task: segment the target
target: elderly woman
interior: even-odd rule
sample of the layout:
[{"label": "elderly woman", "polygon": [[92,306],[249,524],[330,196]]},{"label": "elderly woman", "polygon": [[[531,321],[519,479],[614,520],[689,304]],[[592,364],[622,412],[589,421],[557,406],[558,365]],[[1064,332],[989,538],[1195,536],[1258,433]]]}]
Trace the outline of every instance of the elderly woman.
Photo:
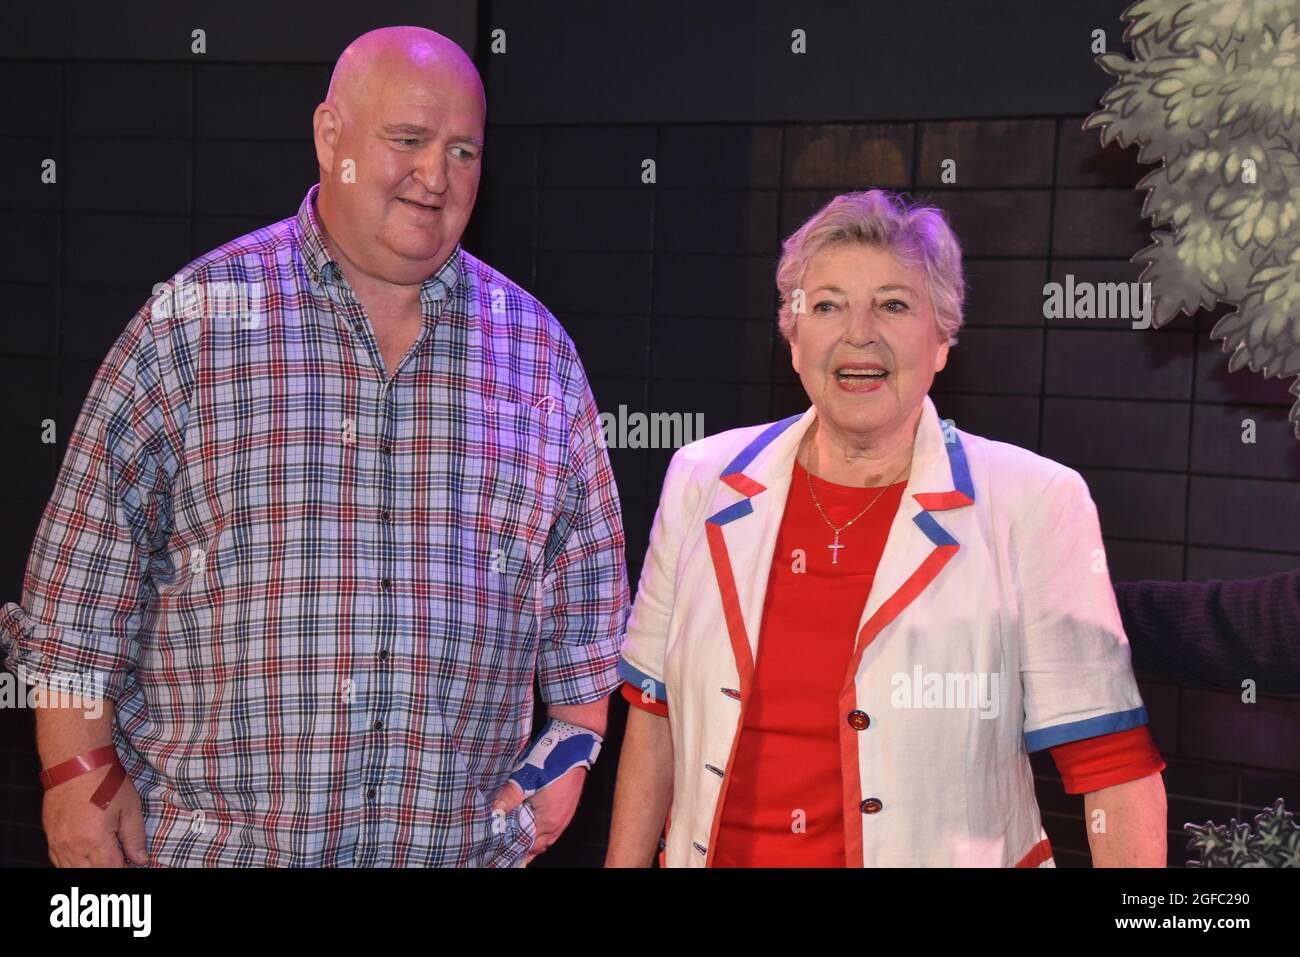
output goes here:
[{"label": "elderly woman", "polygon": [[781,329],[812,407],[783,421],[717,434],[677,450],[666,476],[620,663],[630,708],[619,771],[607,865],[640,867],[652,862],[666,822],[665,866],[1053,866],[1053,853],[1041,824],[1029,754],[1050,748],[1067,792],[1084,794],[1094,864],[1164,866],[1166,824],[1161,759],[1152,743],[1106,567],[1096,510],[1079,473],[1022,449],[969,434],[940,419],[928,393],[962,323],[963,280],[960,248],[941,212],[876,189],[834,198],[786,241],[777,274]]}]

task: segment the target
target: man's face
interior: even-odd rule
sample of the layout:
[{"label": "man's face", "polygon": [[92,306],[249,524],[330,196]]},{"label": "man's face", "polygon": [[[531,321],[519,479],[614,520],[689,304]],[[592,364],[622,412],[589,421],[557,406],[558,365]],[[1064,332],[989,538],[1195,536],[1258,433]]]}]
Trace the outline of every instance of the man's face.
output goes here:
[{"label": "man's face", "polygon": [[357,95],[342,105],[342,123],[333,143],[322,133],[318,109],[318,148],[328,160],[330,237],[364,271],[395,282],[420,281],[442,265],[462,236],[477,197],[485,116],[479,88],[474,80],[447,67],[416,68],[405,62],[378,69]]},{"label": "man's face", "polygon": [[949,347],[938,331],[923,272],[903,266],[891,253],[861,243],[829,247],[811,260],[802,282],[807,308],[797,317],[791,343],[793,364],[818,415],[842,433],[865,438],[885,434],[908,423],[930,389],[935,373],[945,366]]}]

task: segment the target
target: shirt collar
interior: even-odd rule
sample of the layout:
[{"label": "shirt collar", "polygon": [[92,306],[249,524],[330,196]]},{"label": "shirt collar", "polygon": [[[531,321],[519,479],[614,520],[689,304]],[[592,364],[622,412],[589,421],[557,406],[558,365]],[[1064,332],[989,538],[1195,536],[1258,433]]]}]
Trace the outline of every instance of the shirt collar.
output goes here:
[{"label": "shirt collar", "polygon": [[[323,286],[341,284],[344,280],[342,272],[336,261],[331,257],[324,241],[317,216],[316,203],[319,187],[319,182],[311,187],[300,205],[296,218],[296,225],[300,245],[310,277]],[[447,299],[460,280],[463,261],[462,245],[458,242],[445,264],[422,282],[420,296],[422,304]]]}]

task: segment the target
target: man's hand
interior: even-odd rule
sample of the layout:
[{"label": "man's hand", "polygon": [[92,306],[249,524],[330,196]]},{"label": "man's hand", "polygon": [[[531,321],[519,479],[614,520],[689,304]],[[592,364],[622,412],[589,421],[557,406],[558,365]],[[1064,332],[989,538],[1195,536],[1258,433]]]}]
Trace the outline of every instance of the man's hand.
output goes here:
[{"label": "man's hand", "polygon": [[120,868],[126,866],[123,850],[137,866],[147,864],[146,835],[140,799],[129,777],[123,780],[107,809],[101,810],[90,802],[90,797],[111,769],[104,768],[81,775],[46,791],[43,804],[43,826],[48,840],[50,861],[57,867],[101,867]]},{"label": "man's hand", "polygon": [[[524,862],[525,867],[536,857],[550,848],[565,830],[575,814],[588,770],[582,767],[574,767],[528,799],[534,810],[536,822],[536,838]],[[515,782],[509,780],[493,799],[493,808],[507,813],[521,803],[523,793]]]}]

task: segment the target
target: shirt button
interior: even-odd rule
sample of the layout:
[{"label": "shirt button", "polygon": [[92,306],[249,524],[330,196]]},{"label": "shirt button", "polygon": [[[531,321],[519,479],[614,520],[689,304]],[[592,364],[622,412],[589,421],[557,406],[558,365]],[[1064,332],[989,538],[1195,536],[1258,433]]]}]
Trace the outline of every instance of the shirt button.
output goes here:
[{"label": "shirt button", "polygon": [[376,789],[370,788],[367,792],[367,796],[368,800],[374,801],[376,797],[377,793]]},{"label": "shirt button", "polygon": [[386,649],[380,651],[378,655],[380,661],[387,661],[389,657],[389,653]]},{"label": "shirt button", "polygon": [[384,726],[382,720],[376,719],[373,724],[373,728],[376,732],[382,730]]},{"label": "shirt button", "polygon": [[863,814],[874,814],[879,812],[883,807],[882,802],[876,798],[869,798],[861,802],[860,809]]},{"label": "shirt button", "polygon": [[380,514],[381,520],[385,523],[389,523],[391,520],[391,511],[384,509],[386,510],[381,510]]},{"label": "shirt button", "polygon": [[386,577],[382,579],[381,584],[382,588],[386,591],[390,590],[392,584],[389,578]]},{"label": "shirt button", "polygon": [[870,717],[863,711],[855,709],[849,713],[847,720],[850,726],[856,730],[861,731],[866,729],[870,723]]},{"label": "shirt button", "polygon": [[386,456],[390,456],[392,452],[391,445],[386,443],[380,446],[380,451],[382,455]]}]

